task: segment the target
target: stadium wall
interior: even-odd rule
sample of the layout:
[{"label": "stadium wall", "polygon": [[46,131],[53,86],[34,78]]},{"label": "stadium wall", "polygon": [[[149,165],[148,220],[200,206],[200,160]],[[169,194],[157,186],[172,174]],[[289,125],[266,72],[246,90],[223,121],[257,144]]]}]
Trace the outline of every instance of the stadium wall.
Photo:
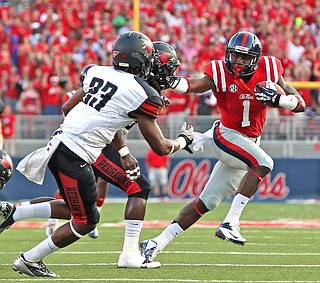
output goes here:
[{"label": "stadium wall", "polygon": [[[319,175],[320,169],[320,159],[293,159],[275,158],[275,165],[274,169],[261,183],[258,192],[253,199],[256,201],[284,201],[292,199],[320,199],[320,179]],[[171,168],[169,176],[169,194],[172,199],[179,199],[192,198],[198,195],[206,182],[217,159],[207,158],[182,158],[173,156],[171,159]],[[56,190],[56,183],[49,170],[47,170],[44,183],[42,186],[35,184],[27,179],[17,171],[15,170],[12,177],[8,183],[0,193],[0,200],[18,201],[43,196],[53,196]],[[122,191],[110,185],[108,197],[115,198],[125,198],[126,196]],[[142,173],[145,174],[144,158],[138,158]],[[14,168],[22,158],[13,158]]]}]

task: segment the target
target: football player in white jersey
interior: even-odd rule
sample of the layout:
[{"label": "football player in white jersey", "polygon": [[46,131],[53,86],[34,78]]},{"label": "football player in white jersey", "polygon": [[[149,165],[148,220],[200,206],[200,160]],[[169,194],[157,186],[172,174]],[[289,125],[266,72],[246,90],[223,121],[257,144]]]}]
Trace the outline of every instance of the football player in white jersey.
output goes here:
[{"label": "football player in white jersey", "polygon": [[[152,149],[159,155],[171,154],[190,145],[194,139],[193,127],[184,123],[181,128],[177,139],[171,140],[164,137],[157,123],[157,117],[163,103],[161,98],[156,90],[143,81],[144,77],[148,76],[154,60],[154,48],[150,39],[145,35],[139,32],[127,32],[120,35],[115,42],[113,48],[113,67],[97,66],[89,70],[79,95],[84,96],[83,100],[72,108],[67,114],[61,126],[61,131],[56,132],[49,141],[47,147],[36,150],[20,161],[16,168],[29,179],[37,183],[42,183],[47,164],[55,179],[65,203],[56,201],[34,204],[27,206],[15,206],[8,202],[0,202],[0,208],[7,207],[8,213],[0,215],[0,233],[18,220],[34,217],[39,218],[50,218],[69,219],[70,211],[72,216],[71,220],[61,226],[51,235],[33,248],[17,257],[13,264],[13,269],[20,273],[38,277],[58,277],[58,275],[48,270],[42,261],[44,257],[73,243],[94,229],[99,220],[99,213],[96,207],[97,194],[95,177],[91,165],[96,161],[105,145],[112,142],[117,131],[136,121],[141,133]],[[131,257],[133,262],[140,267],[151,268],[161,264],[145,262],[142,256],[134,251]],[[121,145],[114,142],[114,146],[121,151]],[[78,99],[76,93],[71,99]]]}]

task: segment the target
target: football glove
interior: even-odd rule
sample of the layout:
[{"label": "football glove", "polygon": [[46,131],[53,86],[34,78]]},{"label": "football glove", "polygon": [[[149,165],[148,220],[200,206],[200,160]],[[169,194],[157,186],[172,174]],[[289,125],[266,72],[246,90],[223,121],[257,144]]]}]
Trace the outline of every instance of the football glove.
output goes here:
[{"label": "football glove", "polygon": [[163,108],[168,108],[170,105],[170,99],[168,97],[162,96],[161,97],[161,98],[163,102]]},{"label": "football glove", "polygon": [[266,88],[258,84],[255,84],[256,88],[260,90],[260,92],[256,91],[255,90],[255,95],[257,99],[258,100],[263,104],[273,107],[278,107],[281,94],[279,93],[275,90]]},{"label": "football glove", "polygon": [[189,146],[192,144],[194,137],[194,130],[193,126],[187,124],[187,122],[183,122],[183,123],[179,131],[178,136],[178,137],[182,137],[184,138],[186,142],[186,147],[185,145],[184,149],[191,154],[193,154],[193,152],[190,148]]},{"label": "football glove", "polygon": [[126,170],[126,174],[128,178],[132,181],[134,181],[138,178],[139,178],[141,174],[140,172],[140,168],[138,165],[135,169],[131,170]]}]

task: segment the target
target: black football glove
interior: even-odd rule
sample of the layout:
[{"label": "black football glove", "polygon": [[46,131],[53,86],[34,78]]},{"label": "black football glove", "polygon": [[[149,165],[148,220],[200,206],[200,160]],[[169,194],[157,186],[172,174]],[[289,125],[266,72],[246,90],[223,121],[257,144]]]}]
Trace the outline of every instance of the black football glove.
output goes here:
[{"label": "black football glove", "polygon": [[258,100],[263,104],[273,107],[278,107],[281,94],[279,93],[275,90],[266,88],[258,84],[255,84],[256,88],[261,91],[259,91],[255,90],[255,95],[257,99]]},{"label": "black football glove", "polygon": [[189,146],[192,144],[194,137],[194,130],[193,126],[187,124],[187,122],[183,122],[183,123],[179,131],[178,137],[183,137],[186,141],[186,145],[184,148],[185,150],[191,154],[193,154],[193,152]]}]

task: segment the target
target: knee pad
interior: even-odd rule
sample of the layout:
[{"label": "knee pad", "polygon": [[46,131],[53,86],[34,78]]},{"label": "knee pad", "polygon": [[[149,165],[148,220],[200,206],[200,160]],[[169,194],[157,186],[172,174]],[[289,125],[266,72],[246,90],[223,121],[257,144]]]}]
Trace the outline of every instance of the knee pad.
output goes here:
[{"label": "knee pad", "polygon": [[143,190],[145,191],[141,191],[127,196],[130,198],[130,197],[134,197],[141,198],[147,200],[150,192],[150,190]]},{"label": "knee pad", "polygon": [[136,181],[141,190],[141,191],[128,195],[128,197],[137,197],[142,198],[147,200],[151,189],[150,184],[148,180],[145,176],[141,175]]},{"label": "knee pad", "polygon": [[95,224],[99,223],[100,219],[100,213],[98,209],[96,207],[93,213],[92,220],[91,222],[90,220],[90,224]]}]

